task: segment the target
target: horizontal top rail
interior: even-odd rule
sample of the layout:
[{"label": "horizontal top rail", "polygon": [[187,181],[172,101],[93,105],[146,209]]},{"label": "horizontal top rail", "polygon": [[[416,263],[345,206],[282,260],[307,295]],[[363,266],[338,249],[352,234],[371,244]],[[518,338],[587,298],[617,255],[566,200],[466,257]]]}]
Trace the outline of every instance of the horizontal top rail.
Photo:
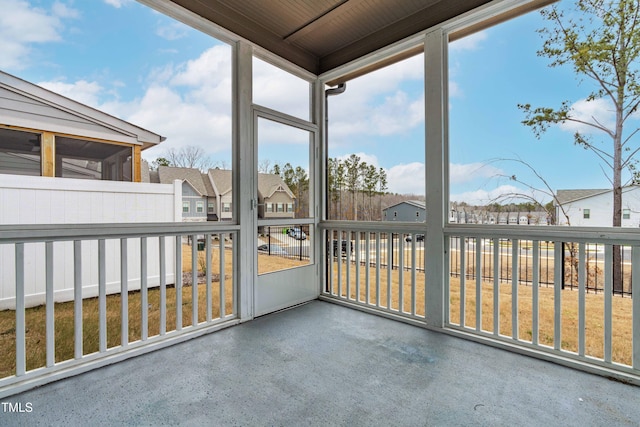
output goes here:
[{"label": "horizontal top rail", "polygon": [[411,223],[407,222],[383,221],[321,221],[319,224],[320,229],[326,230],[331,229],[339,229],[353,231],[368,231],[373,232],[380,231],[384,232],[413,233],[426,233],[426,224],[422,222]]},{"label": "horizontal top rail", "polygon": [[260,219],[256,222],[258,226],[280,226],[303,225],[313,224],[315,220],[312,218],[298,218],[300,219],[292,218],[286,219]]},{"label": "horizontal top rail", "polygon": [[443,232],[447,236],[457,236],[491,238],[510,238],[524,240],[559,241],[629,245],[640,245],[640,229],[624,227],[591,227],[557,226],[503,225],[494,226],[463,224],[446,224]]},{"label": "horizontal top rail", "polygon": [[229,232],[236,232],[240,230],[240,226],[235,224],[212,224],[204,222],[169,222],[167,223],[142,223],[90,224],[52,224],[30,225],[0,225],[0,244],[5,243],[78,240],[102,238],[106,239],[128,237],[146,237],[168,235],[209,234],[215,234]]},{"label": "horizontal top rail", "polygon": [[[512,225],[446,224],[443,229],[445,235],[455,237],[459,236],[489,238],[508,238],[526,240],[557,241],[632,245],[640,245],[640,228],[618,227],[592,227],[558,226]],[[418,223],[387,221],[338,221],[326,220],[320,222],[319,226],[321,230],[335,229],[367,232],[423,233],[427,232],[425,223]]]}]

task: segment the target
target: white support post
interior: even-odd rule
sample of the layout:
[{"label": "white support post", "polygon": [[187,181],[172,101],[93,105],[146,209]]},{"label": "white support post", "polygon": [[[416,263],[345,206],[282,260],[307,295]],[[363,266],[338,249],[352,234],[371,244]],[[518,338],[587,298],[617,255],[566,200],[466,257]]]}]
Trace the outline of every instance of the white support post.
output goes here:
[{"label": "white support post", "polygon": [[444,321],[444,293],[446,276],[444,259],[448,252],[445,246],[444,225],[448,196],[448,158],[446,122],[447,100],[447,37],[442,29],[437,29],[426,34],[425,41],[425,159],[426,201],[426,225],[425,248],[426,253],[425,274],[428,279],[425,285],[425,321],[427,326],[433,328],[442,328]]},{"label": "white support post", "polygon": [[[233,211],[234,218],[241,228],[237,236],[239,240],[233,244],[241,248],[254,248],[255,244],[256,225],[255,212],[252,207],[253,200],[255,196],[254,181],[255,173],[253,131],[252,98],[252,47],[248,44],[241,41],[234,46],[233,55],[233,135]],[[251,252],[236,251],[237,297],[238,316],[243,321],[252,319],[254,314],[254,284],[256,277],[255,267],[257,262],[255,250]]]}]

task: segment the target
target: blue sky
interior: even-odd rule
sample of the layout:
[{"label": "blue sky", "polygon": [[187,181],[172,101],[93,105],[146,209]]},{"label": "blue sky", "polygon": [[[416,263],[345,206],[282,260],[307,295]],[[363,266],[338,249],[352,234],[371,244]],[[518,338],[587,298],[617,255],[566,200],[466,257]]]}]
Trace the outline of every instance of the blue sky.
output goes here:
[{"label": "blue sky", "polygon": [[[229,165],[231,144],[230,97],[230,47],[131,0],[0,0],[0,48],[0,69],[168,137],[166,142],[142,155],[150,160],[165,154],[167,149],[190,145],[202,146],[217,164]],[[499,176],[513,176],[534,186],[543,185],[518,163],[496,159],[522,158],[538,170],[554,190],[570,188],[607,188],[609,184],[595,155],[573,145],[573,130],[570,126],[555,126],[540,140],[535,139],[531,131],[520,123],[524,116],[515,106],[519,103],[554,106],[567,99],[580,111],[611,120],[605,104],[583,102],[591,86],[586,82],[580,83],[570,69],[549,69],[546,60],[535,55],[543,42],[535,30],[545,25],[538,13],[532,13],[450,44],[450,122],[451,200],[486,204],[503,193],[528,191],[522,185]],[[423,114],[423,57],[419,56],[347,83],[346,93],[330,98],[330,156],[343,158],[354,152],[367,162],[387,170],[391,192],[423,194],[424,119]],[[286,112],[301,111],[306,101],[304,83],[287,79],[274,68],[255,61],[255,101]],[[272,141],[266,126],[264,142],[259,148],[261,158],[304,165],[308,162],[292,158],[306,149]],[[291,83],[302,89],[291,91]],[[290,96],[281,96],[285,87]]]}]

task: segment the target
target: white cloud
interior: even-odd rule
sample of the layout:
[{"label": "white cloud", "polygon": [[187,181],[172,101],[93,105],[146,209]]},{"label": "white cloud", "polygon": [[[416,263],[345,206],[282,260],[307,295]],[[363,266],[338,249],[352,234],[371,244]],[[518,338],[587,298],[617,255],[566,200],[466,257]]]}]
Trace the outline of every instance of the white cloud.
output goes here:
[{"label": "white cloud", "polygon": [[[387,170],[387,174],[389,186],[389,191],[402,194],[425,194],[425,168],[424,163],[418,162],[395,165]],[[500,174],[501,170],[492,166],[481,163],[472,163],[468,164],[450,164],[450,184],[461,184],[481,180],[483,182]],[[370,155],[376,162],[365,161],[369,163],[377,165],[377,157]],[[489,194],[489,192],[482,190],[473,193],[482,194],[482,192]],[[366,155],[359,153],[357,154],[364,160]]]},{"label": "white cloud", "polygon": [[396,165],[387,170],[387,175],[389,186],[388,191],[401,194],[412,194],[425,195],[425,168],[424,163],[418,162],[413,162],[408,164],[402,164]]},{"label": "white cloud", "polygon": [[502,170],[493,166],[482,163],[476,163],[460,164],[452,163],[449,168],[450,182],[452,184],[459,184],[473,181],[479,179],[491,178],[503,174]]},{"label": "white cloud", "polygon": [[479,49],[481,43],[487,39],[487,35],[486,31],[480,31],[470,35],[454,41],[449,43],[449,49],[453,51],[470,51]]},{"label": "white cloud", "polygon": [[22,69],[28,67],[34,44],[58,42],[62,40],[61,32],[64,28],[63,19],[70,19],[79,17],[78,11],[58,2],[54,3],[50,11],[37,7],[33,7],[29,2],[22,0],[0,0],[0,44],[2,51],[0,58],[0,69]]},{"label": "white cloud", "polygon": [[253,97],[256,104],[265,106],[304,119],[308,119],[310,86],[308,82],[261,60],[256,58],[253,62]]},{"label": "white cloud", "polygon": [[332,143],[347,142],[351,136],[366,135],[390,135],[406,133],[424,122],[424,91],[420,89],[409,91],[403,89],[402,84],[413,84],[421,88],[424,74],[424,55],[419,55],[348,82],[345,93],[329,98],[329,114],[331,137]]},{"label": "white cloud", "polygon": [[[601,98],[590,101],[583,99],[575,102],[570,109],[570,116],[579,120],[591,123],[599,123],[609,129],[614,129],[615,123],[615,109],[611,103],[607,100]],[[559,124],[560,129],[574,133],[577,131],[586,134],[591,134],[599,131],[591,126],[569,121]]]},{"label": "white cloud", "polygon": [[463,193],[450,195],[450,200],[453,202],[465,202],[471,205],[484,205],[496,202],[501,202],[505,201],[505,197],[508,197],[514,194],[525,194],[523,189],[510,185],[503,185],[491,190],[480,189]]},{"label": "white cloud", "polygon": [[88,82],[84,80],[81,80],[74,83],[66,83],[61,81],[45,82],[38,83],[38,85],[54,92],[72,99],[76,101],[95,108],[100,108],[100,97],[103,93],[103,89],[97,82]]},{"label": "white cloud", "polygon": [[450,201],[454,202],[465,202],[472,205],[486,205],[492,203],[511,203],[528,202],[537,201],[544,204],[548,202],[551,198],[549,195],[541,191],[518,187],[513,185],[505,184],[492,189],[479,189],[450,195]]},{"label": "white cloud", "polygon": [[449,80],[448,93],[450,97],[455,98],[459,98],[463,97],[464,93],[462,89],[458,83],[452,80]]},{"label": "white cloud", "polygon": [[177,40],[186,36],[187,34],[187,29],[185,25],[179,22],[173,22],[168,24],[159,26],[156,30],[156,34],[164,39],[172,41]]},{"label": "white cloud", "polygon": [[[166,66],[150,73],[147,87],[143,95],[139,98],[123,102],[114,97],[107,89],[96,82],[82,80],[74,82],[55,81],[39,83],[43,87],[108,113],[146,129],[166,137],[166,141],[158,147],[145,152],[145,157],[154,158],[162,155],[167,149],[185,146],[200,146],[209,154],[231,150],[231,56],[229,47],[220,45],[210,48],[197,58],[184,64]],[[112,81],[114,87],[122,87],[122,81]]]},{"label": "white cloud", "polygon": [[116,8],[121,8],[121,7],[126,5],[132,3],[132,0],[104,0],[105,3],[112,6]]}]

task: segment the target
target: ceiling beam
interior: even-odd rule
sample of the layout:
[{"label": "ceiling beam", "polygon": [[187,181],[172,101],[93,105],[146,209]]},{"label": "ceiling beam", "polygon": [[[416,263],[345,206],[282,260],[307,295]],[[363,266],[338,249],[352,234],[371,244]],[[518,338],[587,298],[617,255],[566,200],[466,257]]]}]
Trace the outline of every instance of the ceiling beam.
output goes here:
[{"label": "ceiling beam", "polygon": [[243,38],[317,75],[319,70],[319,62],[316,56],[295,45],[283,43],[282,38],[268,30],[259,23],[244,16],[220,1],[216,0],[173,0],[171,1]]}]

